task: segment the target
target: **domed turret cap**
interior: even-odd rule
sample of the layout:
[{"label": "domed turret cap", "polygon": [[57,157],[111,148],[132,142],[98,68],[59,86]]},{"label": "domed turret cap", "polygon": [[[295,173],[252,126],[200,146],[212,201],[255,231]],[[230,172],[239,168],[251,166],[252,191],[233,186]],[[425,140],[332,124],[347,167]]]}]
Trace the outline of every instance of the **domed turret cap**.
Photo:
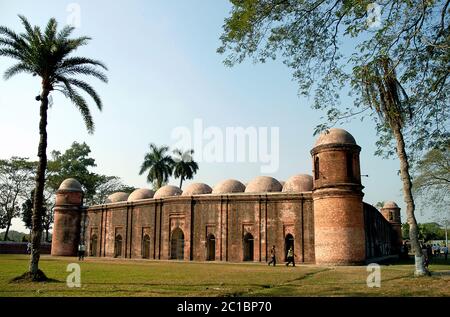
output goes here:
[{"label": "domed turret cap", "polygon": [[182,194],[182,190],[176,186],[171,185],[167,185],[158,189],[155,193],[153,197],[154,198],[161,198],[173,196],[178,196]]},{"label": "domed turret cap", "polygon": [[183,192],[182,196],[189,196],[203,194],[209,194],[212,192],[212,188],[208,185],[203,183],[193,183],[189,185],[188,185],[184,191]]},{"label": "domed turret cap", "polygon": [[383,208],[399,208],[397,204],[393,201],[387,201],[386,203],[385,201]]},{"label": "domed turret cap", "polygon": [[154,194],[154,191],[149,189],[143,188],[139,188],[141,189],[137,189],[130,194],[127,200],[129,201],[133,201],[137,200],[153,198]]},{"label": "domed turret cap", "polygon": [[59,190],[71,191],[76,192],[82,192],[82,186],[79,181],[74,178],[68,178],[62,182],[59,188]]},{"label": "domed turret cap", "polygon": [[214,194],[218,194],[235,193],[244,192],[245,190],[245,185],[243,184],[239,181],[232,179],[227,179],[217,184],[214,188],[212,192]]},{"label": "domed turret cap", "polygon": [[250,181],[245,190],[246,193],[253,193],[274,192],[279,192],[282,190],[282,186],[279,182],[279,181],[272,177],[266,176],[259,176]]},{"label": "domed turret cap", "polygon": [[288,179],[283,187],[283,192],[303,192],[312,191],[313,187],[313,179],[311,175],[303,174],[299,174],[293,176]]},{"label": "domed turret cap", "polygon": [[107,197],[105,201],[106,204],[120,202],[127,201],[127,199],[129,196],[129,194],[124,192],[116,192]]},{"label": "domed turret cap", "polygon": [[322,145],[329,144],[349,144],[356,145],[356,142],[354,138],[350,133],[343,129],[337,128],[332,128],[322,133],[318,138],[315,144],[315,147]]}]

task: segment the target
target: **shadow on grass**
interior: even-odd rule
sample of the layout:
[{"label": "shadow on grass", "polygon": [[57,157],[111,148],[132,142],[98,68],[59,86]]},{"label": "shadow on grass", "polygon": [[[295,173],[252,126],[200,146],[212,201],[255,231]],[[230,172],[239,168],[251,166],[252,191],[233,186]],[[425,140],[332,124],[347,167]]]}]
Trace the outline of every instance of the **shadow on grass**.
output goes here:
[{"label": "shadow on grass", "polygon": [[49,283],[53,283],[57,282],[59,283],[60,281],[55,279],[49,278],[45,275],[45,273],[40,270],[38,270],[36,274],[32,274],[31,272],[26,272],[23,274],[10,280],[9,284],[10,283],[44,283],[42,282]]}]

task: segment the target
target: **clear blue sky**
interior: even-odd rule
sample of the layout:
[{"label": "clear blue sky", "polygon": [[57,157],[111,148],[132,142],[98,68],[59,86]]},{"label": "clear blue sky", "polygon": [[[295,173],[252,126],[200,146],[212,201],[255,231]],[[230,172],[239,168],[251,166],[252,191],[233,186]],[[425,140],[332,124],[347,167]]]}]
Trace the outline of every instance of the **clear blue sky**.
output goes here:
[{"label": "clear blue sky", "polygon": [[[76,1],[80,9],[80,26],[74,34],[92,36],[90,44],[77,51],[79,55],[100,59],[109,67],[108,75],[110,80],[108,84],[92,81],[104,102],[104,109],[101,113],[91,106],[97,129],[93,135],[88,135],[81,117],[75,107],[57,93],[53,95],[54,106],[49,110],[48,149],[65,150],[75,141],[88,143],[98,166],[95,172],[119,176],[127,184],[137,187],[149,186],[138,172],[149,143],[172,145],[175,141],[171,136],[173,129],[182,126],[193,129],[194,118],[201,119],[205,127],[213,126],[225,131],[225,127],[279,127],[280,139],[280,168],[270,175],[282,181],[297,173],[312,173],[310,150],[314,144],[313,129],[320,121],[321,112],[310,109],[313,100],[298,97],[296,83],[291,80],[291,71],[278,61],[265,64],[244,63],[233,68],[226,68],[222,63],[223,56],[216,53],[224,19],[231,9],[227,0],[179,1]],[[26,75],[20,75],[8,81],[0,80],[0,149],[0,158],[8,158],[14,155],[37,159],[39,104],[33,99],[39,92],[39,79]],[[374,156],[376,136],[372,122],[355,120],[341,127],[351,132],[362,148],[361,157],[362,174],[369,174],[363,178],[365,201],[373,204],[383,200],[395,200],[402,208],[402,216],[405,221],[404,207],[397,160],[387,160]],[[71,13],[66,11],[71,1],[2,1],[0,3],[0,23],[18,31],[22,30],[17,14],[23,14],[34,24],[44,26],[50,17],[55,17],[61,25],[65,24]],[[222,179],[235,178],[245,182],[261,174],[259,163],[213,163],[201,162],[199,172],[193,181],[207,183],[213,186]],[[0,73],[12,64],[10,59],[0,58]],[[23,229],[18,219],[13,229]],[[178,184],[178,180],[171,180],[171,184]],[[426,219],[419,214],[419,221]]]}]

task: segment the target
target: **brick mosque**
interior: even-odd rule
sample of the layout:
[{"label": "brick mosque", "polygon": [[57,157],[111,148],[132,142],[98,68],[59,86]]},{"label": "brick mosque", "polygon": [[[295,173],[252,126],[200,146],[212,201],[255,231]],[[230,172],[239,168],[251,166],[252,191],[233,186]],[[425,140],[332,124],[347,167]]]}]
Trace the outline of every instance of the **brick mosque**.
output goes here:
[{"label": "brick mosque", "polygon": [[312,160],[312,176],[303,174],[292,176],[283,184],[274,178],[266,176],[258,176],[246,185],[237,180],[230,179],[222,181],[213,188],[204,183],[192,183],[183,190],[175,186],[167,185],[154,192],[148,189],[138,189],[130,194],[119,192],[108,197],[103,205],[83,207],[83,194],[81,184],[75,179],[66,179],[57,191],[51,254],[59,256],[75,256],[79,242],[86,244],[87,256],[196,261],[265,262],[270,259],[270,249],[275,244],[277,251],[277,261],[284,261],[289,247],[293,246],[297,262],[338,265],[354,265],[363,264],[375,259],[397,254],[402,243],[400,209],[394,202],[387,202],[380,211],[363,201],[363,189],[360,170],[360,148],[351,134],[342,129],[331,129],[319,136],[311,152]]}]

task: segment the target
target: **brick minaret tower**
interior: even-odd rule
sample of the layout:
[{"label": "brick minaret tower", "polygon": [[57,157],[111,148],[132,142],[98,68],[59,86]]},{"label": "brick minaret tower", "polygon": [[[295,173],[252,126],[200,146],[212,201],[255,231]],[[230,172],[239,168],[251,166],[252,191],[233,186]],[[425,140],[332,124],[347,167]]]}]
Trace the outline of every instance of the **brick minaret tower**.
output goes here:
[{"label": "brick minaret tower", "polygon": [[399,252],[402,244],[402,239],[401,220],[400,209],[396,203],[392,201],[389,201],[384,204],[380,211],[384,217],[391,225],[395,233],[395,237],[393,239],[392,244],[395,248],[395,252]]},{"label": "brick minaret tower", "polygon": [[83,192],[80,184],[76,179],[70,178],[62,182],[56,194],[56,201],[55,208],[53,232],[51,254],[58,256],[75,256],[77,253],[77,249],[80,237],[80,223],[83,201]]},{"label": "brick minaret tower", "polygon": [[313,197],[314,215],[315,259],[317,264],[329,264],[348,265],[365,263],[365,230],[362,197],[363,199],[360,170],[359,154],[361,149],[357,144],[353,136],[343,129],[332,128],[320,136],[311,152],[313,160]]}]

